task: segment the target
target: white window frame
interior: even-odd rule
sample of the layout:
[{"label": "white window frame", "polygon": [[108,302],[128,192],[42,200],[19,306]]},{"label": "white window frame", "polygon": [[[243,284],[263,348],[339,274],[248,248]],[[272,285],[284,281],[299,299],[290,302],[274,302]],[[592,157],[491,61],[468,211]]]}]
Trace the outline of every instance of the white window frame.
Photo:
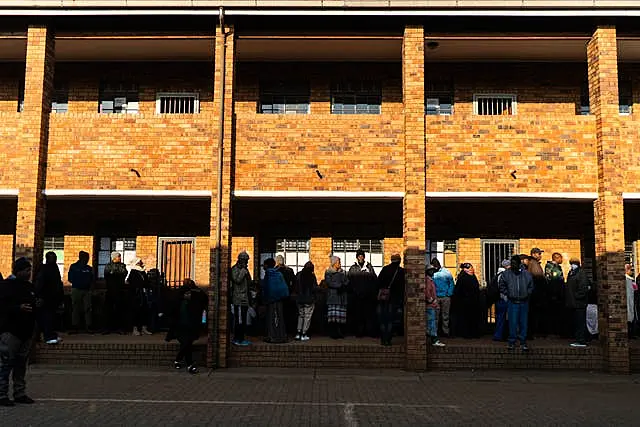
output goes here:
[{"label": "white window frame", "polygon": [[[197,92],[156,92],[156,114],[199,114],[200,110],[199,93]],[[161,97],[175,97],[194,98],[194,113],[161,113]]]},{"label": "white window frame", "polygon": [[[44,241],[43,248],[44,246],[43,255],[43,264],[46,263],[45,256],[47,252],[52,252],[56,253],[57,259],[57,265],[59,269],[61,275],[64,281],[64,236],[45,236]],[[62,247],[55,247],[59,245]]]},{"label": "white window frame", "polygon": [[[275,252],[260,252],[260,266],[262,266],[265,260],[269,258],[274,258],[279,255],[282,255],[285,259],[285,264],[293,270],[297,274],[310,259],[310,238],[276,238]],[[287,250],[287,242],[295,242],[295,246],[305,246],[305,250]],[[264,279],[264,269],[260,268],[260,279]],[[290,263],[292,256],[295,257],[295,263]]]},{"label": "white window frame", "polygon": [[[332,255],[338,256],[341,260],[342,266],[345,271],[348,271],[351,266],[353,266],[356,261],[356,255],[357,249],[362,249],[365,253],[365,261],[370,263],[374,269],[375,273],[378,274],[385,264],[384,259],[384,239],[363,239],[359,238],[351,239],[336,238],[332,240]],[[382,250],[373,252],[371,250],[372,242],[379,242],[381,249]],[[345,250],[338,250],[336,247],[338,242],[345,245]],[[350,248],[353,250],[346,250],[346,247],[351,246],[348,244],[355,244]]]},{"label": "white window frame", "polygon": [[[104,279],[104,268],[111,260],[111,252],[116,251],[121,253],[122,261],[126,266],[129,272],[133,266],[133,262],[136,258],[137,244],[137,237],[120,237],[100,236],[98,242],[98,251],[97,270],[99,279]],[[120,246],[115,242],[122,242],[122,246],[124,247],[124,242],[128,240],[129,241],[133,240],[136,249],[119,249],[117,246]],[[106,247],[108,239],[108,248]]]},{"label": "white window frame", "polygon": [[[478,101],[482,99],[499,98],[510,99],[512,107],[512,114],[509,116],[513,116],[517,115],[517,95],[513,94],[499,93],[481,93],[473,95],[473,115],[479,115]],[[502,116],[502,114],[495,114],[495,116]],[[490,115],[484,114],[486,116]]]}]

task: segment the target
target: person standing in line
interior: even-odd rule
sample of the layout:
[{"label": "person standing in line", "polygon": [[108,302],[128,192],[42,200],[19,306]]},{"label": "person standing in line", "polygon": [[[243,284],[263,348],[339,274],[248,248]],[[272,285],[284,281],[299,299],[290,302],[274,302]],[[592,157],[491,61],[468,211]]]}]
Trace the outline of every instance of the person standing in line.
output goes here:
[{"label": "person standing in line", "polygon": [[286,265],[284,256],[280,255],[275,256],[276,266],[276,270],[282,274],[288,289],[289,296],[282,301],[283,307],[285,327],[287,331],[291,331],[295,330],[297,323],[297,305],[295,299],[295,277],[296,275],[292,268]]},{"label": "person standing in line", "polygon": [[[0,406],[7,407],[13,406],[17,403],[24,404],[33,404],[34,400],[26,394],[26,382],[25,378],[29,354],[32,345],[32,341],[36,320],[34,312],[36,304],[35,289],[30,280],[32,269],[30,261],[23,257],[15,260],[12,267],[13,274],[0,283]],[[9,399],[9,380],[11,376],[13,380],[13,401]]]},{"label": "person standing in line", "polygon": [[566,305],[572,311],[573,315],[574,335],[575,341],[569,345],[575,348],[583,348],[587,346],[586,341],[587,328],[586,327],[586,309],[588,301],[589,283],[586,273],[582,270],[580,260],[573,258],[570,261],[571,270],[569,272],[567,280]]},{"label": "person standing in line", "polygon": [[245,337],[249,307],[251,303],[250,289],[251,283],[251,275],[248,268],[248,263],[250,258],[247,252],[243,251],[238,255],[236,264],[231,268],[231,299],[233,306],[234,328],[234,335],[233,344],[239,346],[247,346],[251,344]]},{"label": "person standing in line", "polygon": [[509,331],[508,350],[515,350],[516,337],[518,338],[523,352],[528,352],[529,348],[526,343],[527,335],[529,301],[533,290],[533,280],[529,272],[522,268],[521,263],[521,259],[519,255],[515,255],[511,257],[511,267],[502,274],[500,284],[501,288],[500,292],[508,297],[508,311],[507,316],[509,324]]},{"label": "person standing in line", "polygon": [[541,263],[543,251],[536,247],[531,249],[527,264],[527,271],[531,274],[533,281],[533,293],[531,297],[529,309],[528,339],[534,339],[534,335],[547,336],[549,327],[548,323],[549,315],[550,296],[548,289],[548,284]]},{"label": "person standing in line", "polygon": [[104,334],[108,334],[111,332],[125,333],[125,325],[122,318],[124,313],[126,313],[126,298],[125,283],[128,273],[126,266],[122,261],[121,254],[115,251],[111,253],[111,262],[106,265],[104,271],[104,278],[106,282],[105,309],[107,317]]},{"label": "person standing in line", "polygon": [[51,345],[58,344],[61,340],[54,329],[54,320],[58,309],[63,306],[64,298],[64,290],[60,272],[57,262],[57,257],[55,253],[51,251],[45,254],[45,263],[41,268],[38,274],[35,282],[36,298],[36,317],[39,328],[43,335],[43,339],[46,344]]},{"label": "person standing in line", "polygon": [[273,257],[265,260],[263,266],[265,274],[261,284],[262,297],[263,302],[267,304],[267,334],[265,341],[271,343],[287,343],[287,336],[283,306],[283,301],[289,297],[289,292],[288,287],[282,274],[275,268],[276,263]]},{"label": "person standing in line", "polygon": [[148,276],[145,270],[145,266],[143,260],[137,259],[128,277],[129,289],[131,296],[131,311],[133,323],[133,336],[148,335],[153,335],[148,329],[149,317],[149,283]]},{"label": "person standing in line", "polygon": [[381,333],[381,345],[388,346],[392,345],[393,326],[394,318],[398,308],[403,304],[405,288],[405,270],[400,266],[402,257],[398,254],[393,254],[390,259],[391,263],[383,267],[378,278],[378,315]]},{"label": "person standing in line", "polygon": [[377,288],[377,277],[372,266],[365,258],[365,253],[361,248],[356,253],[356,261],[350,268],[348,272],[348,276],[350,287],[353,292],[353,310],[354,326],[356,337],[362,337],[366,335],[373,337],[377,336],[374,325],[375,319]]},{"label": "person standing in line", "polygon": [[310,261],[305,264],[303,269],[299,272],[296,278],[296,300],[298,307],[298,319],[296,340],[305,341],[309,341],[308,331],[314,311],[315,298],[318,288],[317,278],[314,273],[314,264]]},{"label": "person standing in line", "polygon": [[71,301],[72,299],[72,330],[69,334],[74,334],[79,332],[82,317],[84,317],[84,323],[87,333],[92,333],[92,292],[91,290],[94,279],[93,269],[88,263],[90,258],[88,253],[84,251],[80,251],[78,261],[71,265],[68,274],[68,279],[72,286]]},{"label": "person standing in line", "polygon": [[564,297],[565,289],[565,285],[564,274],[562,268],[563,257],[560,253],[556,252],[552,254],[552,259],[548,261],[545,267],[545,276],[548,284],[550,299],[550,322],[551,332],[557,335],[564,335],[563,324],[566,317],[564,314],[566,310]]},{"label": "person standing in line", "polygon": [[496,326],[492,341],[504,341],[504,329],[506,322],[508,307],[508,296],[499,290],[503,288],[500,283],[501,282],[503,273],[507,270],[511,268],[511,264],[510,260],[506,259],[501,262],[501,268],[499,268],[497,273],[492,280],[490,287],[497,292],[497,300],[495,303],[495,308]]},{"label": "person standing in line", "polygon": [[454,313],[456,317],[457,334],[465,338],[476,338],[479,336],[478,329],[478,324],[480,316],[480,296],[479,281],[475,275],[475,271],[472,264],[465,262],[460,265],[460,271],[457,277],[457,282],[454,291],[453,297]]},{"label": "person standing in line", "polygon": [[431,264],[435,269],[433,279],[435,284],[438,303],[438,316],[437,321],[440,330],[441,328],[443,337],[448,337],[450,334],[450,321],[451,299],[453,295],[455,283],[452,275],[446,268],[442,267],[440,261],[436,258],[431,259]]},{"label": "person standing in line", "polygon": [[325,282],[328,288],[327,305],[327,319],[330,337],[334,339],[340,339],[344,338],[344,332],[342,329],[347,321],[347,309],[348,299],[347,290],[349,284],[347,276],[341,266],[341,259],[335,255],[330,258],[331,266],[325,271]]},{"label": "person standing in line", "polygon": [[434,282],[432,278],[435,271],[435,268],[431,265],[426,266],[425,287],[425,299],[426,309],[427,331],[428,337],[429,335],[431,345],[438,347],[443,347],[446,345],[438,339],[437,317],[438,307],[438,300],[436,294],[436,290]]},{"label": "person standing in line", "polygon": [[631,264],[625,264],[626,293],[627,313],[628,330],[628,334],[629,338],[635,337],[636,333],[635,329],[637,320],[635,307],[634,300],[634,293],[637,289],[637,285],[633,277],[632,268]]}]

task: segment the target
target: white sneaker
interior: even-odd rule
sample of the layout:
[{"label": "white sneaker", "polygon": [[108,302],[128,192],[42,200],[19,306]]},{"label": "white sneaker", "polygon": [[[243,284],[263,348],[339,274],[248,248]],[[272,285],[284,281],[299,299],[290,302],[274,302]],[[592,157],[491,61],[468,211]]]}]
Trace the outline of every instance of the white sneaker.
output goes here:
[{"label": "white sneaker", "polygon": [[134,326],[132,335],[135,336],[140,336],[141,334],[137,327],[135,327]]},{"label": "white sneaker", "polygon": [[45,343],[49,345],[53,345],[58,344],[58,339],[56,338],[57,339],[52,339],[45,342]]},{"label": "white sneaker", "polygon": [[153,335],[153,333],[148,330],[146,326],[143,326],[142,329],[142,334],[145,335]]},{"label": "white sneaker", "polygon": [[584,348],[588,346],[585,344],[575,343],[571,343],[570,346],[576,348]]},{"label": "white sneaker", "polygon": [[432,346],[439,347],[444,347],[445,345],[445,344],[438,340],[432,344],[434,345]]},{"label": "white sneaker", "polygon": [[295,336],[295,340],[296,340],[300,341],[302,338],[300,334],[298,334]]},{"label": "white sneaker", "polygon": [[310,339],[307,335],[303,335],[301,338],[301,341],[309,341]]}]

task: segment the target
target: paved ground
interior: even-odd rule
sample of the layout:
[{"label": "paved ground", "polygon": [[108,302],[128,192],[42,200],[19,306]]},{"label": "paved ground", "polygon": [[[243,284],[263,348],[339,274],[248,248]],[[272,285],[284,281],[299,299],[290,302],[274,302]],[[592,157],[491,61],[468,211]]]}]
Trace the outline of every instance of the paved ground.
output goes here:
[{"label": "paved ground", "polygon": [[181,372],[158,370],[141,371],[120,369],[90,370],[47,367],[31,368],[29,376],[30,395],[38,401],[35,405],[0,409],[0,426],[196,426],[213,425],[236,426],[343,426],[500,425],[637,425],[640,418],[640,376],[610,376],[601,374],[495,372],[475,372],[413,374],[400,371],[280,370],[250,369],[218,371],[191,376]]}]

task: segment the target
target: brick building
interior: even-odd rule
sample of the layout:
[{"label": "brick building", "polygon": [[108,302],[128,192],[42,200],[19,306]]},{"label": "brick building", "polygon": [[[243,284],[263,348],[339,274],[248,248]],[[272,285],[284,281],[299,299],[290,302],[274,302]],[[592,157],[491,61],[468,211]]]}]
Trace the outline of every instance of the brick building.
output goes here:
[{"label": "brick building", "polygon": [[125,262],[137,256],[179,278],[188,275],[211,291],[209,363],[226,367],[228,358],[226,271],[241,249],[250,252],[258,276],[260,259],[281,252],[295,268],[310,258],[321,271],[333,252],[350,265],[357,247],[363,247],[378,270],[394,252],[403,252],[408,278],[402,367],[425,370],[428,361],[422,295],[425,258],[439,256],[452,270],[462,261],[472,262],[482,283],[491,276],[497,257],[541,247],[547,260],[554,251],[584,260],[598,278],[603,366],[617,373],[631,369],[625,317],[624,262],[638,259],[640,180],[640,121],[636,106],[640,103],[640,34],[636,31],[640,7],[631,1],[374,1],[362,2],[306,0],[292,2],[216,1],[0,1],[0,273],[8,274],[13,256],[28,255],[38,261],[46,250],[57,250],[64,275],[80,249],[90,251],[98,280],[112,248],[125,252]]}]

